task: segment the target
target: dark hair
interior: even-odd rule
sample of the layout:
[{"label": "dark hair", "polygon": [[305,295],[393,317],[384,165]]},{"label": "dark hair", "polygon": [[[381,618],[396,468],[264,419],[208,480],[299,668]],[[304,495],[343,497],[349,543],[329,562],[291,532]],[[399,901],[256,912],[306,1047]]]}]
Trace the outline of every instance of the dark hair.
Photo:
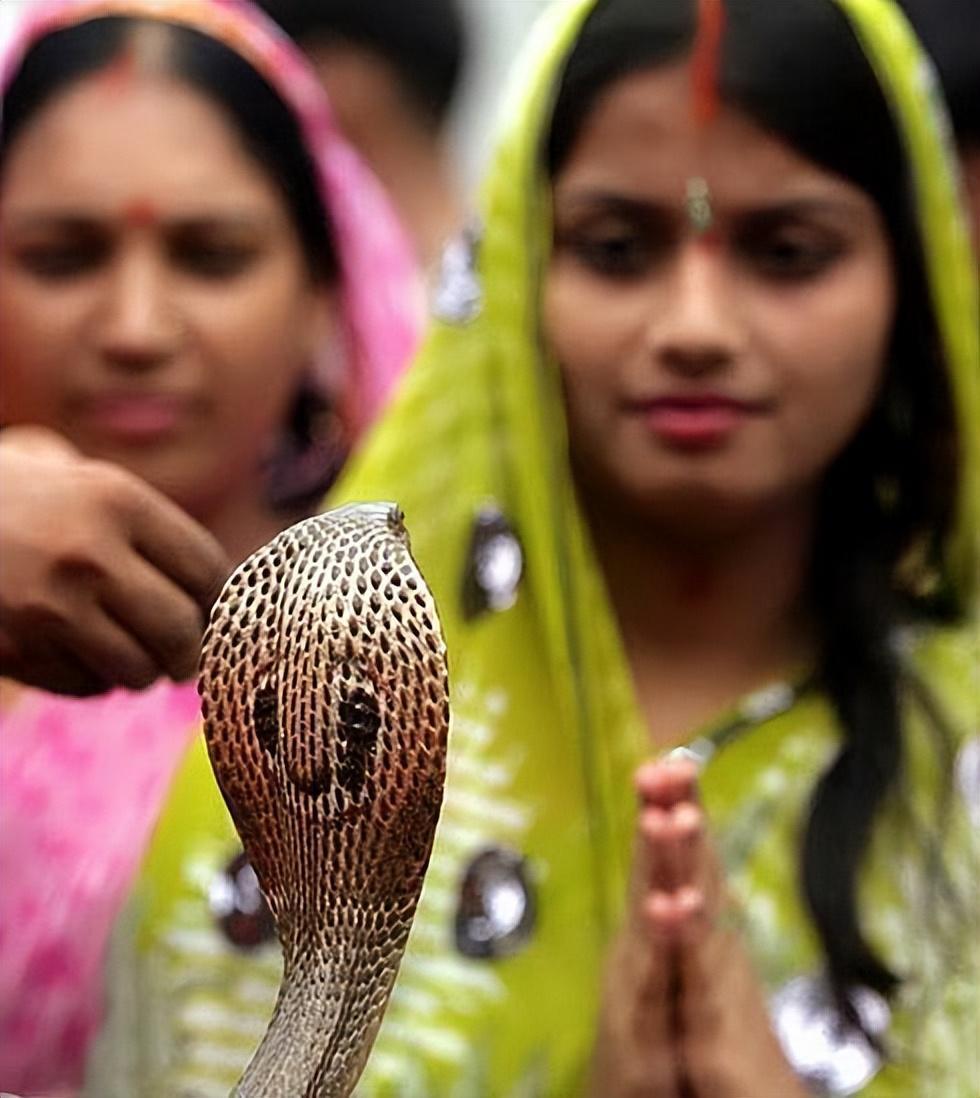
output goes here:
[{"label": "dark hair", "polygon": [[[858,873],[880,808],[900,778],[903,760],[899,695],[904,675],[894,640],[899,626],[953,616],[958,608],[942,581],[942,543],[952,521],[958,471],[952,401],[925,272],[909,170],[898,133],[882,91],[846,17],[830,0],[728,0],[719,76],[721,94],[810,159],[855,182],[876,201],[888,227],[898,279],[898,305],[886,373],[879,398],[867,422],[829,471],[822,492],[811,578],[811,602],[820,632],[820,679],[834,706],[843,735],[841,750],[814,790],[802,849],[802,888],[825,954],[829,978],[843,1017],[860,1026],[850,991],[860,985],[890,994],[898,979],[872,951],[862,932],[857,904]],[[561,79],[543,155],[552,176],[561,169],[591,108],[612,79],[689,55],[696,30],[695,0],[601,0],[588,19]],[[904,576],[913,557],[919,563],[913,579]]]},{"label": "dark hair", "polygon": [[258,0],[259,5],[302,47],[309,48],[338,41],[355,43],[376,53],[393,65],[405,90],[430,125],[437,128],[444,122],[456,91],[467,51],[466,27],[457,0],[279,0]]},{"label": "dark hair", "polygon": [[961,144],[980,146],[980,11],[975,0],[898,0],[935,61],[948,103],[956,136]]},{"label": "dark hair", "polygon": [[[206,96],[224,112],[250,154],[278,185],[301,244],[310,276],[315,282],[330,285],[340,276],[328,214],[320,195],[316,168],[306,147],[298,121],[273,88],[244,58],[220,41],[186,25],[124,16],[95,18],[54,31],[39,40],[28,51],[3,100],[3,126],[0,135],[0,168],[21,131],[35,114],[58,93],[89,74],[100,71],[131,49],[139,34],[150,28],[162,28],[165,34],[167,70]],[[274,461],[273,500],[278,507],[298,507],[319,499],[336,474],[336,459],[318,475],[300,461]],[[297,395],[286,429],[285,450],[296,458],[311,449],[311,424],[330,410],[325,397],[306,384]],[[297,478],[292,471],[301,465],[306,471]]]}]

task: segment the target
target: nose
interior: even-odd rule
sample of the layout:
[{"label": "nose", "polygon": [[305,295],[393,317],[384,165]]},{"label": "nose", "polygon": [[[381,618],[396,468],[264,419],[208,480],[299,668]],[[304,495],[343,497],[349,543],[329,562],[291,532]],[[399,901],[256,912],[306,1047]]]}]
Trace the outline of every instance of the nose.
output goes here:
[{"label": "nose", "polygon": [[131,370],[152,368],[167,360],[175,351],[180,341],[181,325],[169,292],[165,264],[148,249],[133,248],[120,254],[107,274],[106,293],[98,337],[99,346],[105,360],[114,366]]},{"label": "nose", "polygon": [[651,356],[656,363],[679,375],[698,377],[730,369],[740,355],[744,340],[743,320],[739,316],[734,275],[727,269],[722,256],[715,246],[702,241],[692,240],[683,244],[665,276],[667,281],[648,326],[648,345]]}]

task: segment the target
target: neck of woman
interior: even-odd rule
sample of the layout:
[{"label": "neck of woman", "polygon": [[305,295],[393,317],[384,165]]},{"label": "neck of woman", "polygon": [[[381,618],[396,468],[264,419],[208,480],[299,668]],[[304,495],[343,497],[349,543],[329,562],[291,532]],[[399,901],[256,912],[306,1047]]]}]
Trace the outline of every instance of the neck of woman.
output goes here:
[{"label": "neck of woman", "polygon": [[311,514],[311,508],[275,509],[265,499],[261,490],[228,494],[205,501],[198,501],[189,509],[191,514],[208,529],[221,544],[233,565],[237,565],[283,530]]},{"label": "neck of woman", "polygon": [[585,504],[595,546],[621,632],[640,702],[655,742],[666,747],[687,740],[701,726],[750,691],[794,672],[813,658],[815,643],[805,595],[815,517],[815,502],[806,500],[758,515],[710,536],[691,537],[665,524],[638,522],[635,516]]}]

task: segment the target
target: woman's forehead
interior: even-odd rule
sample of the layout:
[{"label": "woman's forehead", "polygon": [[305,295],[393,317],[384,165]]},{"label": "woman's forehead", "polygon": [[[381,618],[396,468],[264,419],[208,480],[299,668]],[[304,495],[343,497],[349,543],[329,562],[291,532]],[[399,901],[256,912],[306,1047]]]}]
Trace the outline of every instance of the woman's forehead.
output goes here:
[{"label": "woman's forehead", "polygon": [[18,135],[5,160],[3,204],[27,202],[33,205],[71,201],[120,214],[135,203],[149,203],[161,213],[188,216],[203,209],[276,212],[283,202],[273,181],[248,151],[224,113],[201,92],[170,77],[143,75],[129,81],[124,92],[101,72],[77,81],[43,106]]},{"label": "woman's forehead", "polygon": [[682,63],[630,73],[611,83],[597,100],[582,125],[566,161],[555,180],[556,192],[611,189],[659,200],[684,195],[687,182],[694,176],[707,179],[715,194],[734,206],[813,201],[856,202],[864,198],[863,190],[812,161],[779,136],[762,127],[741,110],[724,103],[708,123],[699,118],[695,108],[690,70]]}]

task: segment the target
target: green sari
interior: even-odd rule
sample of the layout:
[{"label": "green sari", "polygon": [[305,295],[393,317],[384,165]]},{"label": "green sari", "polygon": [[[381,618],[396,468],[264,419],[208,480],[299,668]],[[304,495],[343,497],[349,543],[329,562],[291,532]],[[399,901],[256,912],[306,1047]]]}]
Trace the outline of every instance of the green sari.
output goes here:
[{"label": "green sari", "polygon": [[[447,795],[423,897],[388,1015],[357,1094],[369,1096],[545,1096],[565,1098],[581,1092],[594,1035],[603,955],[623,909],[635,821],[631,773],[651,751],[614,621],[571,485],[557,370],[540,352],[537,299],[549,246],[548,192],[538,157],[558,77],[593,0],[555,4],[537,29],[503,108],[505,127],[482,198],[482,229],[469,288],[481,296],[434,326],[421,355],[332,501],[395,499],[406,514],[413,550],[437,598],[450,652],[453,716]],[[890,1059],[857,1091],[872,1098],[933,1092],[958,1098],[977,1094],[976,1021],[980,1007],[980,946],[976,929],[980,851],[966,764],[980,721],[980,648],[975,614],[963,627],[908,639],[909,657],[940,700],[958,739],[959,769],[946,764],[910,703],[907,723],[907,796],[894,799],[880,819],[861,887],[868,937],[904,979],[886,1032]],[[222,941],[206,908],[207,883],[234,848],[234,836],[198,745],[177,782],[113,963],[118,1000],[98,1062],[99,1094],[219,1095],[235,1080],[271,1009],[279,969],[274,947],[243,955]],[[788,695],[777,691],[751,697],[708,729],[692,730],[692,742],[716,734],[721,745],[702,772],[702,793],[759,975],[775,995],[820,971],[820,950],[797,889],[799,837],[813,785],[837,752],[840,738],[828,703],[815,689]],[[947,571],[970,607],[977,607],[980,512],[980,366],[976,272],[956,199],[951,156],[914,40],[888,0],[836,0],[850,17],[895,110],[915,170],[923,240],[957,407],[963,465],[956,523],[947,548]],[[489,958],[458,949],[454,933],[466,869],[488,849],[504,855],[524,907],[522,929]],[[505,518],[523,550],[523,575],[512,606],[473,615],[464,596],[474,519],[488,511]],[[942,865],[916,825],[945,804]],[[138,1077],[141,1085],[115,1090],[106,1081]],[[935,902],[940,888],[957,897],[947,905]]]}]

